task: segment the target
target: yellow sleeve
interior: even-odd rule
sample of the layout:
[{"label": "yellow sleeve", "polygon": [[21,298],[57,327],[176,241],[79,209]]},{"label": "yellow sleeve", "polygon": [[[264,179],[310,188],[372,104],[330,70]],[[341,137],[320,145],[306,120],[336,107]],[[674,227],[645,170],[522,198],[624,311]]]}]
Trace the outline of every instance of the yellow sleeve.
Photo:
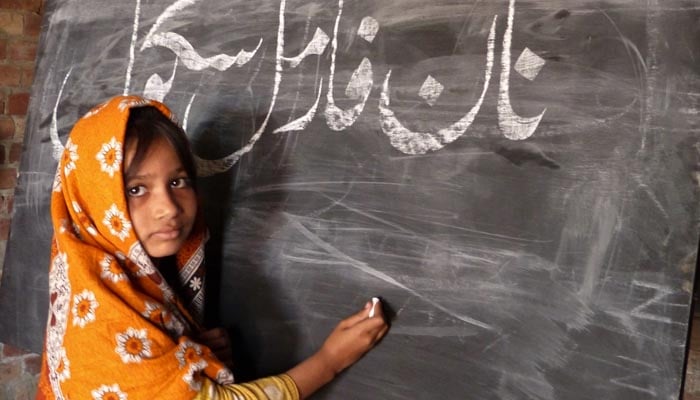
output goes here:
[{"label": "yellow sleeve", "polygon": [[249,382],[239,384],[219,385],[206,377],[201,388],[194,400],[299,400],[299,393],[296,385],[292,379],[285,374],[274,376],[260,379]]}]

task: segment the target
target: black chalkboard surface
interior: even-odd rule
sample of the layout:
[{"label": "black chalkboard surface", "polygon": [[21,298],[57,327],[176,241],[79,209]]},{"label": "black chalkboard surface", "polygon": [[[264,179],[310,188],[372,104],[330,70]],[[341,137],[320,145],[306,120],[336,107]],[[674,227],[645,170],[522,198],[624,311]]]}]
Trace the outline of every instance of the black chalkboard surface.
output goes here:
[{"label": "black chalkboard surface", "polygon": [[700,56],[699,1],[524,1],[418,0],[294,1],[154,0],[108,1],[48,0],[9,245],[0,294],[0,340],[40,351],[45,320],[50,229],[47,205],[58,151],[79,115],[115,94],[134,93],[162,99],[179,115],[200,157],[203,191],[212,234],[211,261],[218,318],[237,332],[235,346],[247,354],[246,362],[256,375],[281,372],[317,348],[335,323],[374,295],[381,295],[394,312],[391,332],[378,347],[317,396],[323,399],[667,399],[680,396],[698,240]]}]

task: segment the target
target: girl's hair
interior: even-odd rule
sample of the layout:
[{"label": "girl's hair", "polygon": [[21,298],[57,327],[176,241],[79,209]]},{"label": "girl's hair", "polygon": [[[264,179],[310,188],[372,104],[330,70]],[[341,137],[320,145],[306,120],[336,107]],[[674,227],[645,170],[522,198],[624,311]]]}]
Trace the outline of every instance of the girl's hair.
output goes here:
[{"label": "girl's hair", "polygon": [[153,106],[145,106],[131,109],[127,123],[125,138],[125,148],[130,142],[135,140],[137,144],[134,156],[128,169],[124,175],[128,175],[129,171],[136,170],[147,154],[152,144],[159,138],[166,139],[171,145],[175,151],[195,189],[196,189],[196,165],[190,147],[188,139],[184,130]]}]

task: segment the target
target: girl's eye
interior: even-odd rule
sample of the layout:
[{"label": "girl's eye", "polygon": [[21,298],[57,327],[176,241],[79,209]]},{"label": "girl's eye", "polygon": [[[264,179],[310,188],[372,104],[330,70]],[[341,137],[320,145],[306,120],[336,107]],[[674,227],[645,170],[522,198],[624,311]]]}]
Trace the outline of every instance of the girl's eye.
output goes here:
[{"label": "girl's eye", "polygon": [[146,191],[145,187],[140,185],[138,186],[131,187],[127,189],[127,194],[130,196],[134,197],[138,197],[144,195]]},{"label": "girl's eye", "polygon": [[179,178],[177,178],[172,180],[170,184],[172,188],[185,188],[190,186],[190,182],[189,178],[183,177]]}]

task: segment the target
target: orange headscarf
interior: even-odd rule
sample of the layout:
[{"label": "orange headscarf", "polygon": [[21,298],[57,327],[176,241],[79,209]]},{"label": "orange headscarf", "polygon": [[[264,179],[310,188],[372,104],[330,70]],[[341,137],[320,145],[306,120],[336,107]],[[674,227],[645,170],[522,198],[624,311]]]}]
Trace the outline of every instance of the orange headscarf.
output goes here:
[{"label": "orange headscarf", "polygon": [[177,297],[154,265],[136,236],[128,211],[123,179],[124,137],[130,109],[143,106],[154,106],[170,119],[172,114],[163,104],[133,96],[120,96],[94,108],[75,124],[60,161],[53,188],[51,208],[54,232],[49,279],[50,304],[43,363],[38,396],[50,399],[147,399],[151,398],[192,399],[206,377],[222,384],[232,383],[233,375],[207,348],[188,338],[198,332],[197,315],[201,315],[204,294],[203,247],[207,234],[201,219],[176,257],[182,287],[187,288],[188,298]]}]

